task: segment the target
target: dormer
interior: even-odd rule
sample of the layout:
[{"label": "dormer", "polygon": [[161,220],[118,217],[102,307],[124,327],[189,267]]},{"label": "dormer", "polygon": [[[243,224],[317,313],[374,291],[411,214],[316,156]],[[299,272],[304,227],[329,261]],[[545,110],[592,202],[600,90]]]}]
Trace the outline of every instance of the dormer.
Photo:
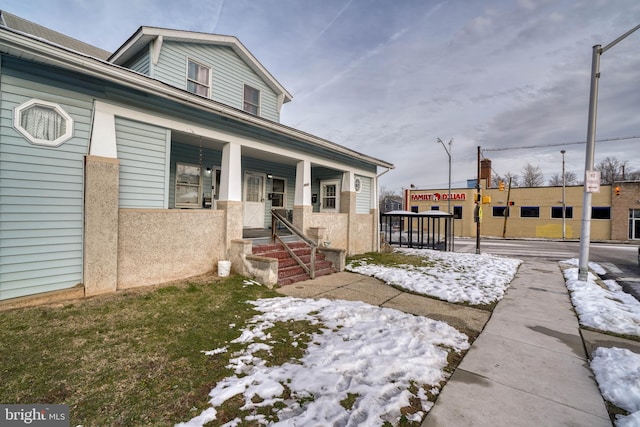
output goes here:
[{"label": "dormer", "polygon": [[236,37],[150,27],[140,27],[140,29],[112,54],[108,61],[120,66],[131,69],[168,84],[260,117],[279,122],[281,106],[293,98],[290,94],[261,64]]}]

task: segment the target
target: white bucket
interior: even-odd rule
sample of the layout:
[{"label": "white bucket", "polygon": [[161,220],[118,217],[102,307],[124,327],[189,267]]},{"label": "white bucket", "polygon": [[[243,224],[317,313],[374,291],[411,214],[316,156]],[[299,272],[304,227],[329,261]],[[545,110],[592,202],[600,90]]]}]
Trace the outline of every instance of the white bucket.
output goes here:
[{"label": "white bucket", "polygon": [[218,276],[221,277],[225,277],[229,276],[231,268],[231,261],[225,260],[221,260],[223,261],[218,261]]}]

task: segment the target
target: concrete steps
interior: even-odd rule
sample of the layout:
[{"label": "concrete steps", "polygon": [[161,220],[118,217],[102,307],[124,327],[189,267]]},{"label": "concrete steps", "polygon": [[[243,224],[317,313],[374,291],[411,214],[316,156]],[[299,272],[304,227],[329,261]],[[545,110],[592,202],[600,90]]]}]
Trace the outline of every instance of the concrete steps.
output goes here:
[{"label": "concrete steps", "polygon": [[[271,258],[278,259],[278,284],[282,286],[310,279],[309,275],[286,250],[281,244],[275,245],[271,244],[267,245],[254,246],[251,252],[255,255]],[[315,276],[317,277],[335,273],[336,270],[331,262],[326,260],[323,254],[316,252],[316,269]],[[307,267],[310,267],[311,249],[305,243],[289,243],[288,245]]]}]

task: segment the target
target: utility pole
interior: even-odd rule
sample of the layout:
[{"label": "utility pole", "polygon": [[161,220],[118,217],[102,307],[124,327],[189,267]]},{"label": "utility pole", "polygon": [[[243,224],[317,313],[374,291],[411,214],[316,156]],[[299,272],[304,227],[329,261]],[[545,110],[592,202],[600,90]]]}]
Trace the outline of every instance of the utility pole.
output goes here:
[{"label": "utility pole", "polygon": [[476,254],[480,254],[480,232],[481,228],[480,225],[482,214],[481,209],[481,195],[480,172],[480,158],[481,148],[479,145],[477,148],[477,176],[476,191],[477,189],[476,198],[476,212],[475,216],[476,224]]},{"label": "utility pole", "polygon": [[562,158],[562,240],[565,241],[566,229],[566,187],[565,164],[565,156],[566,150],[561,150]]},{"label": "utility pole", "polygon": [[447,212],[452,214],[451,209],[451,147],[453,142],[453,138],[450,139],[449,144],[448,142],[449,147],[447,150],[447,148],[442,140],[438,137],[437,142],[441,143],[446,152],[448,156],[448,167],[449,165],[448,172],[448,208]]},{"label": "utility pole", "polygon": [[583,199],[579,259],[578,280],[587,282],[588,276],[589,250],[590,240],[592,194],[587,185],[587,174],[594,170],[595,135],[597,110],[598,86],[600,75],[600,58],[602,54],[640,28],[640,24],[635,27],[612,42],[603,48],[599,45],[594,45],[592,49],[592,65],[588,122],[587,141],[585,161],[585,181]]},{"label": "utility pole", "polygon": [[507,195],[507,200],[505,209],[504,214],[504,219],[503,232],[502,236],[504,240],[506,234],[507,224],[507,220],[510,214],[510,197],[511,183],[512,177],[509,177],[509,181]]}]

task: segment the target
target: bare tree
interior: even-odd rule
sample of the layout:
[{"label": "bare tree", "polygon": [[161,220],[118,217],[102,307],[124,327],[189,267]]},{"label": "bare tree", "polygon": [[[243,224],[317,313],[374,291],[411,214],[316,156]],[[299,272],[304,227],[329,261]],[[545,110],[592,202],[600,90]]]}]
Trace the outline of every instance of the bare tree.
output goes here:
[{"label": "bare tree", "polygon": [[605,159],[598,163],[595,167],[596,170],[600,171],[601,175],[601,184],[613,184],[615,181],[622,180],[622,170],[627,166],[627,161],[620,161],[614,157],[606,157]]},{"label": "bare tree", "polygon": [[498,188],[500,180],[501,181],[503,181],[503,177],[502,179],[497,173],[493,173],[495,174],[492,174],[491,183],[491,188]]},{"label": "bare tree", "polygon": [[515,174],[510,171],[508,171],[508,172],[504,174],[503,179],[505,183],[505,185],[508,185],[509,181],[510,179],[511,181],[511,187],[519,187],[520,185],[520,179],[519,175]]},{"label": "bare tree", "polygon": [[[578,180],[577,181],[577,176],[574,172],[570,171],[565,171],[565,185],[573,185],[577,184]],[[549,181],[549,186],[560,186],[563,184],[562,177],[560,173],[555,173]]]},{"label": "bare tree", "polygon": [[527,164],[522,171],[522,187],[541,187],[544,183],[544,176],[540,167],[535,165],[535,167],[530,164]]}]

